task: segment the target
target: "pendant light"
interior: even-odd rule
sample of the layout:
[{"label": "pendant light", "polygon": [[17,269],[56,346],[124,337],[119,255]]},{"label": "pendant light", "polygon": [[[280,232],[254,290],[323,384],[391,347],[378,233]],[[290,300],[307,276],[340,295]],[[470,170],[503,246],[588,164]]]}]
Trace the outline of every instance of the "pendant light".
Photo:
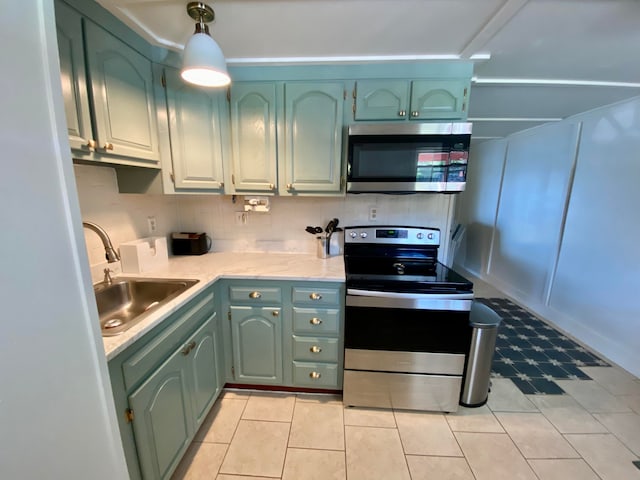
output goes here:
[{"label": "pendant light", "polygon": [[187,6],[187,12],[191,18],[197,21],[194,34],[187,43],[184,49],[181,76],[186,82],[207,87],[222,87],[228,85],[231,81],[227,70],[225,58],[219,46],[209,34],[209,30],[206,24],[212,22],[215,17],[213,9],[209,6],[200,2],[189,2]]}]

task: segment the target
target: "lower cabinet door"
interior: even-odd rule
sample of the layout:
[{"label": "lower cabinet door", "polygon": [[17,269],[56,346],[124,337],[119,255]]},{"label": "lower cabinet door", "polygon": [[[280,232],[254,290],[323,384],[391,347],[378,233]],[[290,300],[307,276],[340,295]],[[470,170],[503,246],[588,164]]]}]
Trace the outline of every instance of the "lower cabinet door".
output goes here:
[{"label": "lower cabinet door", "polygon": [[235,379],[242,383],[281,384],[283,380],[282,347],[282,329],[280,315],[282,309],[270,307],[253,307],[231,306],[231,319],[233,352]]},{"label": "lower cabinet door", "polygon": [[192,408],[188,393],[188,382],[184,350],[182,346],[158,368],[142,385],[129,396],[129,406],[134,411],[133,427],[142,474],[145,479],[160,479],[169,478],[190,442],[191,436],[194,430]]},{"label": "lower cabinet door", "polygon": [[212,404],[217,396],[219,389],[217,374],[215,350],[216,340],[214,327],[215,315],[209,318],[187,342],[187,348],[192,350],[187,356],[189,376],[192,383],[191,390],[192,404],[196,430],[202,424]]}]

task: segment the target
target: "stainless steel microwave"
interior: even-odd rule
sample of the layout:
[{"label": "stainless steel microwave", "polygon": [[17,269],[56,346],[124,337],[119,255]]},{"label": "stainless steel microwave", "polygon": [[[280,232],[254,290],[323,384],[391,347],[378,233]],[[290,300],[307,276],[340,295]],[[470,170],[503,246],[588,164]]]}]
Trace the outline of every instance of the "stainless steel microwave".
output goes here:
[{"label": "stainless steel microwave", "polygon": [[378,123],[376,124],[356,124],[349,127],[348,140],[347,193],[404,193],[427,192],[459,192],[465,190],[469,149],[472,123]]}]

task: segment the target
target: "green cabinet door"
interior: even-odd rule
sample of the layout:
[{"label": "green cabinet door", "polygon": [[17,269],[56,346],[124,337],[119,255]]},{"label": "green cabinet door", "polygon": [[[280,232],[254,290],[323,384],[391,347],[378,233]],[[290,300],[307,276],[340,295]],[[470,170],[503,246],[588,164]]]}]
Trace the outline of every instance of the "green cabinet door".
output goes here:
[{"label": "green cabinet door", "polygon": [[177,69],[165,68],[164,73],[174,179],[176,191],[183,190],[196,190],[221,191],[224,185],[223,178],[223,139],[221,131],[223,118],[220,111],[226,107],[224,92],[187,85],[181,78]]},{"label": "green cabinet door", "polygon": [[272,307],[231,306],[231,334],[233,346],[233,359],[236,381],[244,383],[281,384],[283,372],[282,353],[282,340],[281,309]]},{"label": "green cabinet door", "polygon": [[340,82],[301,82],[285,84],[284,123],[284,152],[279,152],[279,161],[281,162],[279,192],[283,194],[315,193],[320,194],[341,193],[341,169],[343,126],[344,84]]},{"label": "green cabinet door", "polygon": [[215,314],[198,329],[195,334],[186,341],[187,348],[191,350],[186,357],[189,374],[191,398],[196,430],[203,422],[211,406],[219,394],[220,388],[217,372],[216,345]]},{"label": "green cabinet door", "polygon": [[70,145],[72,149],[89,151],[89,142],[92,138],[91,123],[88,94],[86,88],[86,81],[83,38],[82,31],[82,18],[80,14],[60,1],[55,1],[55,9],[57,36],[60,64],[62,90]]},{"label": "green cabinet door", "polygon": [[157,164],[159,160],[159,147],[153,89],[151,62],[126,44],[90,21],[85,20],[85,44],[89,78],[89,85],[94,111],[95,132],[98,152],[134,158],[148,164]]},{"label": "green cabinet door", "polygon": [[276,88],[275,83],[259,83],[248,82],[235,84],[231,87],[230,100],[230,106],[233,166],[233,177],[234,190],[239,193],[259,192],[264,193],[275,193],[277,181],[276,109]]},{"label": "green cabinet door", "polygon": [[147,479],[161,479],[168,478],[175,468],[189,444],[194,430],[192,409],[188,391],[187,365],[185,361],[184,347],[181,346],[137,389],[129,397],[129,406],[134,411],[133,427],[142,475]]},{"label": "green cabinet door", "polygon": [[409,82],[405,80],[365,80],[357,82],[356,87],[355,110],[355,120],[405,120],[408,116]]},{"label": "green cabinet door", "polygon": [[410,120],[457,119],[462,119],[466,118],[468,101],[469,81],[460,79],[451,79],[449,80],[435,81],[431,80],[413,81],[411,89]]}]

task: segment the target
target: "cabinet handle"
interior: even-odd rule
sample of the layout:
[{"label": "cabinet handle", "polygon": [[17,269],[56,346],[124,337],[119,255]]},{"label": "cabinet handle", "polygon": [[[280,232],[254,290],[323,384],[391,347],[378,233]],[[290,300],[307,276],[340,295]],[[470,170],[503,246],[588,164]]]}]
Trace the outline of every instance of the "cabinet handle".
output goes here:
[{"label": "cabinet handle", "polygon": [[319,318],[315,317],[311,319],[309,323],[313,325],[320,325],[322,322],[323,321]]},{"label": "cabinet handle", "polygon": [[91,151],[95,150],[97,146],[97,142],[93,139],[89,139],[86,144],[87,148]]},{"label": "cabinet handle", "polygon": [[398,113],[399,116],[401,117],[405,117],[406,115],[406,110],[400,110]]},{"label": "cabinet handle", "polygon": [[310,299],[315,301],[316,300],[320,300],[322,299],[322,295],[318,293],[312,292],[309,296]]},{"label": "cabinet handle", "polygon": [[318,346],[315,345],[311,347],[310,350],[311,353],[320,353],[322,352],[322,348]]},{"label": "cabinet handle", "polygon": [[196,344],[196,342],[194,341],[192,341],[184,347],[181,351],[182,355],[186,356],[195,348]]},{"label": "cabinet handle", "polygon": [[286,186],[286,189],[290,191],[291,190],[293,190],[293,186],[292,183],[288,183]]},{"label": "cabinet handle", "polygon": [[417,117],[419,116],[419,112],[417,111],[412,111],[411,114],[412,117]]},{"label": "cabinet handle", "polygon": [[272,310],[272,316],[277,317],[279,316],[279,312],[278,310],[274,310],[273,312]]},{"label": "cabinet handle", "polygon": [[314,372],[316,371],[312,372],[309,375],[310,378],[315,380],[320,378],[321,376],[322,375],[318,372]]},{"label": "cabinet handle", "polygon": [[218,188],[224,188],[224,182],[220,182],[220,187]]},{"label": "cabinet handle", "polygon": [[249,298],[254,299],[258,299],[262,297],[262,295],[261,293],[257,291],[254,291],[249,294]]},{"label": "cabinet handle", "polygon": [[105,142],[104,148],[103,146],[104,150],[114,151],[114,147],[112,143],[108,142],[106,144]]},{"label": "cabinet handle", "polygon": [[269,184],[269,189],[271,190],[275,190],[275,185],[272,183]]}]

